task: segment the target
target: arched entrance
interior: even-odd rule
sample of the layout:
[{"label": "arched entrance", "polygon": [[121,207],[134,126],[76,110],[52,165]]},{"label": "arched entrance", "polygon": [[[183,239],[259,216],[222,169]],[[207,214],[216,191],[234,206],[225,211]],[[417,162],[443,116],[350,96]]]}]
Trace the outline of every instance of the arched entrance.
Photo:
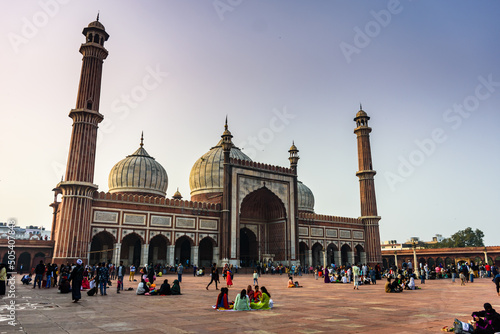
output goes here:
[{"label": "arched entrance", "polygon": [[299,260],[302,267],[309,266],[312,264],[308,263],[309,260],[307,255],[309,248],[305,242],[300,242],[299,245]]},{"label": "arched entrance", "polygon": [[193,244],[192,240],[188,237],[187,236],[183,236],[178,239],[177,240],[175,246],[175,263],[177,264],[182,263],[183,266],[187,266],[192,265],[191,260],[191,247]]},{"label": "arched entrance", "polygon": [[323,246],[319,243],[315,243],[312,247],[312,264],[314,267],[319,266],[323,266],[323,258],[322,254]]},{"label": "arched entrance", "polygon": [[433,258],[429,258],[427,262],[428,264],[429,270],[433,270],[435,266],[436,263],[434,259]]},{"label": "arched entrance", "polygon": [[109,232],[105,231],[101,231],[92,238],[90,254],[90,264],[102,263],[103,262],[109,263],[112,262],[114,243],[114,238]]},{"label": "arched entrance", "polygon": [[134,233],[130,233],[124,237],[122,241],[121,252],[120,251],[121,257],[120,261],[123,261],[125,266],[129,266],[133,264],[138,268],[144,265],[144,263],[140,263],[141,261],[141,248],[143,243],[142,239],[138,234]]},{"label": "arched entrance", "polygon": [[209,237],[205,237],[200,241],[199,248],[199,255],[198,264],[197,262],[198,267],[203,267],[208,268],[216,261],[213,261],[213,250],[215,243],[213,239]]},{"label": "arched entrance", "polygon": [[149,246],[148,259],[148,264],[152,263],[153,265],[160,264],[165,265],[167,262],[167,248],[169,241],[164,235],[158,234],[150,240]]},{"label": "arched entrance", "polygon": [[246,267],[255,266],[258,260],[258,246],[257,239],[255,233],[247,228],[240,229],[240,262],[242,267]]},{"label": "arched entrance", "polygon": [[365,260],[364,255],[365,254],[364,249],[361,245],[356,245],[355,249],[354,260],[354,264],[359,265],[360,265],[364,264]]},{"label": "arched entrance", "polygon": [[341,248],[341,259],[342,265],[352,264],[351,253],[352,255],[352,250],[350,246],[346,244],[344,244]]},{"label": "arched entrance", "polygon": [[[247,195],[242,201],[240,211],[240,232],[239,255],[242,266],[248,266],[258,261],[262,261],[264,257],[274,259],[275,261],[282,262],[290,259],[290,246],[289,237],[286,224],[287,219],[285,207],[282,201],[271,190],[264,186]],[[253,231],[251,236],[248,231]],[[255,244],[253,237],[255,237]]]},{"label": "arched entrance", "polygon": [[335,264],[336,265],[340,265],[336,259],[336,254],[338,253],[338,249],[336,245],[334,244],[329,244],[327,248],[327,265]]},{"label": "arched entrance", "polygon": [[22,264],[23,267],[22,272],[23,273],[29,273],[31,269],[31,254],[28,252],[25,252],[21,253],[18,259],[18,263],[17,264],[19,270]]}]

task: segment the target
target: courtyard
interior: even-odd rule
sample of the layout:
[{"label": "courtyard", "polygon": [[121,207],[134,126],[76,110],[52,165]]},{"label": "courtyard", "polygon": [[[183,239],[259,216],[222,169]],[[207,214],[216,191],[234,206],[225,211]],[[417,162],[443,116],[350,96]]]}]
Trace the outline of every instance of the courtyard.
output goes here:
[{"label": "courtyard", "polygon": [[[376,285],[360,286],[360,290],[353,290],[352,284],[326,284],[310,275],[299,276],[295,278],[304,288],[287,289],[287,275],[263,275],[259,280],[259,286],[266,286],[274,302],[274,309],[265,311],[235,312],[220,312],[212,309],[218,293],[212,283],[208,292],[205,288],[211,277],[194,277],[190,274],[184,274],[181,285],[182,296],[136,296],[135,291],[138,282],[130,283],[126,277],[124,288],[133,287],[134,291],[127,291],[117,294],[115,280],[107,296],[89,296],[83,291],[81,301],[76,304],[71,302],[71,294],[59,294],[56,289],[34,289],[30,286],[22,285],[18,274],[15,287],[16,326],[9,325],[7,306],[11,300],[4,297],[0,301],[0,333],[58,334],[63,333],[104,333],[108,332],[123,333],[141,331],[147,333],[358,333],[439,333],[443,326],[452,324],[455,318],[469,320],[472,311],[481,310],[484,302],[490,302],[495,309],[500,309],[500,300],[490,279],[477,279],[463,287],[458,280],[453,284],[450,279],[428,280],[421,290],[407,291],[397,294],[384,293],[384,279]],[[231,300],[252,281],[251,274],[236,274],[229,295]],[[171,274],[158,278],[157,284],[167,278],[171,284],[178,275]]]}]

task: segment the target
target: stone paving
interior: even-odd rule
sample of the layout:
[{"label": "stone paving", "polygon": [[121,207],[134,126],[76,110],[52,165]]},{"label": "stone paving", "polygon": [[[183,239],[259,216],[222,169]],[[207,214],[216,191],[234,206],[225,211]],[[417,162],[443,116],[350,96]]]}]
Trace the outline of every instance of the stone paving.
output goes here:
[{"label": "stone paving", "polygon": [[[490,279],[476,279],[474,283],[461,287],[459,281],[453,284],[450,279],[428,280],[422,290],[408,291],[398,294],[385,294],[383,280],[376,285],[362,286],[356,291],[351,284],[325,284],[321,279],[315,280],[311,274],[296,278],[304,288],[287,289],[287,276],[265,275],[259,279],[260,286],[266,286],[272,297],[275,307],[267,311],[233,312],[219,312],[211,309],[218,293],[212,283],[209,292],[205,289],[210,277],[194,277],[185,273],[181,287],[183,296],[136,296],[135,291],[136,283],[125,282],[125,288],[134,287],[134,291],[125,291],[117,295],[115,281],[107,296],[88,297],[83,291],[81,303],[71,303],[71,294],[58,294],[56,289],[33,289],[17,281],[15,286],[16,326],[9,325],[7,305],[11,300],[4,297],[0,300],[0,333],[31,333],[35,334],[128,332],[140,330],[147,333],[297,333],[439,333],[443,326],[452,324],[455,317],[469,321],[472,310],[481,310],[484,302],[490,302],[496,309],[500,309],[500,300]],[[250,274],[241,275],[235,274],[234,285],[230,290],[230,299],[234,300],[236,294],[253,281]],[[166,278],[172,283],[177,276],[172,274],[159,278],[160,283]]]}]

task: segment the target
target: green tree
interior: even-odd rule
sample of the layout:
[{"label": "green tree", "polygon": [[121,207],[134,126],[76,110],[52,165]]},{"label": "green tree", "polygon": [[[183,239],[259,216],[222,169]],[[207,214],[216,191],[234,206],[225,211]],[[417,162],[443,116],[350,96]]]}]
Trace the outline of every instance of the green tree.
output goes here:
[{"label": "green tree", "polygon": [[484,245],[483,238],[484,234],[481,230],[477,229],[475,231],[468,227],[466,229],[460,230],[454,234],[450,238],[446,238],[436,244],[433,245],[432,248],[447,248],[470,247],[483,247]]}]

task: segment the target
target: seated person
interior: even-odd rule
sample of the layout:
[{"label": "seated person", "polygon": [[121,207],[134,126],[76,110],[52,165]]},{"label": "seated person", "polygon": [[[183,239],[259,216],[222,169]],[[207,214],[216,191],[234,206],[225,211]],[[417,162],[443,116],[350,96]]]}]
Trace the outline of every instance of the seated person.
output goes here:
[{"label": "seated person", "polygon": [[348,283],[348,280],[346,275],[343,275],[342,278],[342,283]]},{"label": "seated person", "polygon": [[158,289],[158,294],[161,295],[171,295],[171,293],[170,284],[169,284],[167,279],[165,279],[163,284],[161,286],[159,290]]},{"label": "seated person", "polygon": [[61,293],[69,293],[71,290],[71,286],[69,281],[66,275],[65,275],[61,277],[59,284],[59,289]]},{"label": "seated person", "polygon": [[178,280],[174,280],[173,284],[170,290],[172,295],[181,295],[181,291],[180,287],[179,282]]},{"label": "seated person", "polygon": [[90,289],[90,286],[89,281],[87,277],[84,277],[82,282],[82,286],[81,286],[83,290]]},{"label": "seated person", "polygon": [[252,302],[254,298],[254,290],[253,290],[251,285],[248,285],[246,292],[247,296],[249,297],[249,301]]},{"label": "seated person", "polygon": [[222,309],[226,310],[230,309],[230,305],[228,301],[228,288],[223,287],[217,298],[216,307],[214,308],[218,309]]},{"label": "seated person", "polygon": [[385,285],[385,292],[388,293],[395,292],[393,288],[392,282],[391,282],[392,280],[390,276],[387,279],[387,281]]},{"label": "seated person", "polygon": [[291,276],[290,275],[288,282],[288,288],[294,288],[295,286],[295,285]]},{"label": "seated person", "polygon": [[234,310],[242,311],[246,311],[250,310],[250,303],[249,298],[246,293],[246,290],[244,289],[236,296],[234,304]]},{"label": "seated person", "polygon": [[259,302],[253,303],[253,301],[250,305],[251,309],[262,309],[260,310],[270,309],[270,305],[269,304],[271,296],[270,295],[265,287],[264,286],[260,289],[262,289],[262,294],[261,299]]},{"label": "seated person", "polygon": [[410,278],[410,279],[407,285],[408,287],[408,289],[413,290],[417,289],[416,288],[416,287],[413,275]]},{"label": "seated person", "polygon": [[258,302],[262,297],[262,293],[263,292],[259,291],[259,286],[257,285],[256,284],[255,288],[253,300],[254,302]]},{"label": "seated person", "polygon": [[22,279],[21,280],[23,284],[29,285],[32,279],[31,279],[30,275],[26,275],[28,274],[24,275]]},{"label": "seated person", "polygon": [[446,326],[442,328],[442,331],[448,332],[463,333],[490,333],[492,334],[500,330],[500,316],[492,307],[490,303],[484,303],[484,311],[473,312],[472,316],[474,320],[474,324],[467,322],[463,322],[457,319],[455,319],[453,326],[450,327]]},{"label": "seated person", "polygon": [[144,295],[147,291],[148,293],[149,289],[145,280],[143,276],[140,283],[139,281],[139,283],[136,292],[137,295]]}]

